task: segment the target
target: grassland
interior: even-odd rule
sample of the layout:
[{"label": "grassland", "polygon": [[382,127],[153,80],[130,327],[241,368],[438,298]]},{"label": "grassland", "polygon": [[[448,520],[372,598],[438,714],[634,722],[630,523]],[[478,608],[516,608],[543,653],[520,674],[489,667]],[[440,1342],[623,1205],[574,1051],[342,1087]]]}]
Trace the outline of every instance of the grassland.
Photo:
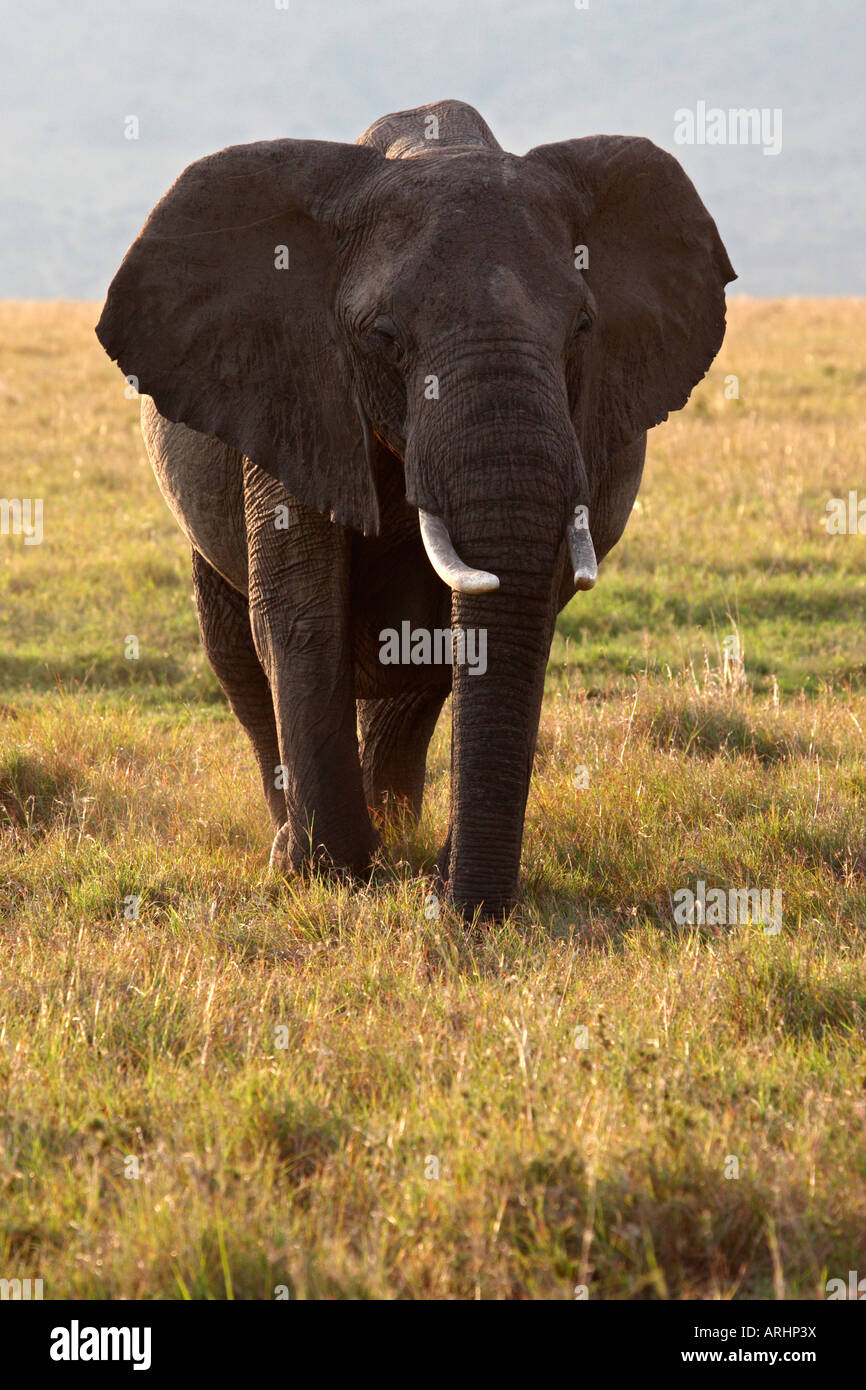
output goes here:
[{"label": "grassland", "polygon": [[[423,823],[390,839],[391,862],[366,889],[315,879],[287,885],[267,877],[268,824],[245,739],[226,707],[198,646],[186,548],[152,481],[123,382],[93,339],[94,305],[0,305],[0,496],[44,498],[44,543],[0,535],[0,1275],[43,1278],[46,1297],[214,1298],[333,1297],[572,1298],[578,1284],[593,1298],[822,1297],[826,1279],[866,1269],[866,835],[866,536],[827,536],[826,500],[866,486],[866,304],[857,301],[734,301],[722,356],[685,410],[654,433],[639,505],[596,590],[563,613],[554,643],[525,839],[523,904],[502,929],[471,934],[448,916],[426,917],[424,879],[447,816],[448,718],[436,730]],[[711,885],[781,889],[784,926],[675,927],[671,894],[701,878]],[[139,660],[124,656],[127,636],[139,637]]]}]

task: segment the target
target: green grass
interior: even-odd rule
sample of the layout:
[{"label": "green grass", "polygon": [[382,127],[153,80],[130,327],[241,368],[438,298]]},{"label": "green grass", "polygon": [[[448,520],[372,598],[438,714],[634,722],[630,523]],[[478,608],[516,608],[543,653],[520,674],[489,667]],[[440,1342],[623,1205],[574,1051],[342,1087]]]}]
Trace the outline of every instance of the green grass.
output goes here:
[{"label": "green grass", "polygon": [[[827,499],[863,485],[866,430],[861,413],[866,306],[856,301],[735,302],[724,353],[685,411],[654,433],[639,506],[595,589],[562,614],[553,648],[525,835],[522,906],[501,929],[474,932],[425,912],[425,879],[447,816],[448,715],[435,735],[421,825],[390,834],[389,860],[365,889],[310,878],[289,884],[268,877],[269,828],[250,752],[198,648],[186,548],[146,466],[133,403],[93,337],[94,305],[0,305],[1,494],[44,497],[44,544],[0,538],[0,1276],[43,1278],[47,1297],[272,1298],[281,1285],[295,1298],[568,1298],[584,1283],[591,1298],[822,1298],[826,1279],[866,1268],[866,977],[863,926],[866,915],[866,537],[827,537],[821,523]],[[784,927],[676,928],[671,894],[702,879],[715,886],[780,888]],[[739,374],[740,401],[724,399],[724,376]],[[123,655],[130,634],[141,643],[138,662]]]}]

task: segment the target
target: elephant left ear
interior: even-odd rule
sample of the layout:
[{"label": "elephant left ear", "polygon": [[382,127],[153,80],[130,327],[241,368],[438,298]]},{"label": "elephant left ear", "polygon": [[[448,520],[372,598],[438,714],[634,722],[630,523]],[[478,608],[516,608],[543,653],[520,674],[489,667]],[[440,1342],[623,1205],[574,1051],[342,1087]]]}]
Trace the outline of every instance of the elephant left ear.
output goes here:
[{"label": "elephant left ear", "polygon": [[725,327],[725,284],[736,278],[715,224],[678,161],[647,139],[618,136],[594,136],[534,148],[525,159],[555,172],[568,205],[576,246],[575,261],[596,301],[597,319],[586,339],[576,422],[587,455],[603,460],[684,405],[696,383],[704,376],[723,342]]},{"label": "elephant left ear", "polygon": [[340,524],[373,535],[379,528],[379,509],[350,372],[335,320],[340,240],[357,219],[367,184],[385,162],[375,150],[332,142],[275,140],[231,147],[191,164],[156,206],[113,279],[96,332],[105,349],[165,418],[227,443],[281,481],[289,493]]}]

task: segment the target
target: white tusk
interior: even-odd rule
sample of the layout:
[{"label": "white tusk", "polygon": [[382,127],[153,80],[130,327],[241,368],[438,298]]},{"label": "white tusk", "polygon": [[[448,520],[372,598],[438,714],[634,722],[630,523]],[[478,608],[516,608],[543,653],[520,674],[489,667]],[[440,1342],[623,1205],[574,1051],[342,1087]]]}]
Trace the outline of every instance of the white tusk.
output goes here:
[{"label": "white tusk", "polygon": [[456,554],[444,521],[419,508],[420,531],[426,552],[435,573],[455,592],[475,594],[489,593],[499,589],[500,582],[497,576],[485,571],[473,569],[465,565]]},{"label": "white tusk", "polygon": [[584,505],[578,505],[567,527],[567,538],[574,574],[574,582],[577,590],[588,590],[595,586],[598,575],[597,562],[588,522],[588,508]]}]

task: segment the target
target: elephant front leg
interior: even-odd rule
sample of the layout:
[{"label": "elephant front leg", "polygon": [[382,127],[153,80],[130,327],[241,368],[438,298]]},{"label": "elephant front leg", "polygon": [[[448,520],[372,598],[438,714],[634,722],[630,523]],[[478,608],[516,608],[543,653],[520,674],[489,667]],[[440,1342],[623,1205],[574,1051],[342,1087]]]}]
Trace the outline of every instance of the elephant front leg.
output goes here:
[{"label": "elephant front leg", "polygon": [[344,531],[286,493],[281,484],[245,460],[244,487],[249,566],[249,600],[250,622],[257,655],[270,683],[280,752],[279,776],[286,799],[287,819],[274,840],[270,861],[273,867],[293,871],[307,861],[357,873],[367,870],[381,843],[366,810],[358,749],[349,614],[349,541]]}]

